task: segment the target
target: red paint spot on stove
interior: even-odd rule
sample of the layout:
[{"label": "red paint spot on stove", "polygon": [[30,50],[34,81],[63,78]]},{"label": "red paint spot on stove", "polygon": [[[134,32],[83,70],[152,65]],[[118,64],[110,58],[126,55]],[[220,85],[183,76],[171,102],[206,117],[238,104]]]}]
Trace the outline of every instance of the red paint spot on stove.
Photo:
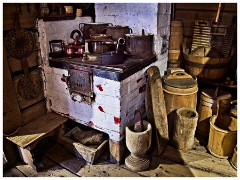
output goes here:
[{"label": "red paint spot on stove", "polygon": [[101,85],[96,85],[96,87],[100,90],[98,91],[103,91],[103,89]]},{"label": "red paint spot on stove", "polygon": [[139,78],[137,81],[137,83],[143,79],[144,78]]},{"label": "red paint spot on stove", "polygon": [[101,112],[105,112],[102,107],[103,106],[98,106],[98,108]]},{"label": "red paint spot on stove", "polygon": [[121,120],[120,118],[114,116],[114,123],[116,124],[120,124]]},{"label": "red paint spot on stove", "polygon": [[146,89],[146,84],[145,84],[139,88],[139,94],[145,91]]}]

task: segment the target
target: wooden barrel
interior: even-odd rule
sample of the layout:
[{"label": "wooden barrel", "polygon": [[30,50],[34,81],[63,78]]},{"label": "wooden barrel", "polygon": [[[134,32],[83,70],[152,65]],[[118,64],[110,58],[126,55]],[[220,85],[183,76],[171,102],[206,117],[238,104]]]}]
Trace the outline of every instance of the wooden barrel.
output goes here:
[{"label": "wooden barrel", "polygon": [[168,58],[167,67],[170,68],[179,68],[180,66],[180,50],[169,50],[168,53]]},{"label": "wooden barrel", "polygon": [[175,20],[177,21],[171,21],[170,30],[169,48],[169,50],[180,50],[181,45],[183,41],[183,22],[179,20]]},{"label": "wooden barrel", "polygon": [[179,61],[173,62],[175,61],[168,61],[167,64],[167,68],[179,68],[181,66]]},{"label": "wooden barrel", "polygon": [[204,145],[207,145],[209,136],[210,123],[209,122],[211,117],[218,114],[218,104],[220,100],[227,100],[229,101],[222,101],[222,105],[221,109],[223,115],[226,110],[228,109],[224,110],[224,108],[230,108],[226,106],[225,105],[231,100],[232,96],[229,93],[222,90],[219,90],[216,98],[214,98],[215,90],[216,89],[206,89],[201,92],[201,93],[199,106],[198,111],[199,118],[198,121],[196,133],[196,136],[200,143]]},{"label": "wooden barrel", "polygon": [[195,109],[182,107],[176,110],[176,115],[174,120],[173,135],[173,144],[177,149],[186,150],[190,150],[193,148],[194,144],[194,139],[196,127],[197,126],[198,114]]},{"label": "wooden barrel", "polygon": [[197,93],[198,89],[196,80],[192,78],[192,76],[183,71],[174,71],[173,73],[165,76],[163,76],[163,89],[164,95],[167,114],[168,118],[168,122],[169,138],[173,137],[172,136],[173,126],[175,113],[176,109],[183,107],[185,107],[192,108],[196,110],[197,98]]},{"label": "wooden barrel", "polygon": [[230,160],[229,161],[233,168],[237,170],[237,144],[236,147],[235,146],[233,154]]},{"label": "wooden barrel", "polygon": [[237,119],[233,117],[227,115],[221,116],[217,116],[215,115],[210,118],[210,129],[208,145],[207,147],[211,154],[219,158],[229,158],[232,154],[235,147],[237,143]]},{"label": "wooden barrel", "polygon": [[216,81],[220,81],[225,78],[226,74],[228,70],[229,63],[231,62],[231,56],[229,57],[221,57],[217,58],[209,57],[203,57],[195,56],[188,54],[183,51],[184,66],[187,73],[191,74],[191,75],[196,77],[200,80]]}]

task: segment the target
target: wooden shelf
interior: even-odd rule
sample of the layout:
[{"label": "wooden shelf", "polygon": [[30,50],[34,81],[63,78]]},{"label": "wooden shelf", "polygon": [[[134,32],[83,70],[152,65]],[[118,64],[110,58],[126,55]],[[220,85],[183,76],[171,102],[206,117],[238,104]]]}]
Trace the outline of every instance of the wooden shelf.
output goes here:
[{"label": "wooden shelf", "polygon": [[37,18],[42,19],[43,19],[44,22],[49,21],[53,21],[68,20],[72,20],[76,18],[77,17],[73,14],[69,14],[71,15],[50,15],[42,17],[41,16]]}]

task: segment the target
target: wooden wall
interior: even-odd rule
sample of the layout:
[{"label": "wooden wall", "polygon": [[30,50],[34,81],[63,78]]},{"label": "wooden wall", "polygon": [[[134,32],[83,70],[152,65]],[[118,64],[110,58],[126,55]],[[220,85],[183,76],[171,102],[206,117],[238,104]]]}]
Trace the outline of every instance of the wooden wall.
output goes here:
[{"label": "wooden wall", "polygon": [[[199,19],[200,20],[210,20],[215,21],[218,9],[218,3],[175,3],[173,7],[174,8],[172,12],[175,12],[171,15],[175,15],[173,19],[178,20],[190,21]],[[230,25],[232,20],[232,17],[237,15],[237,3],[221,3],[221,9],[219,19],[219,23],[222,24]]]},{"label": "wooden wall", "polygon": [[12,17],[12,13],[15,12],[19,12],[20,20],[20,24],[22,28],[35,28],[36,26],[36,20],[37,20],[39,4],[33,3],[4,3],[3,6],[3,30],[10,30],[14,28],[14,22]]},{"label": "wooden wall", "polygon": [[[3,21],[3,63],[3,120],[3,134],[4,136],[3,147],[8,163],[4,165],[4,168],[10,167],[12,165],[17,161],[18,153],[15,146],[9,141],[4,137],[16,132],[20,127],[37,118],[41,116],[47,112],[45,100],[43,93],[43,86],[41,87],[37,86],[42,84],[41,82],[39,66],[41,59],[39,55],[39,49],[37,39],[36,23],[37,17],[37,9],[35,4],[22,3],[20,8],[19,5],[20,4],[13,3],[9,4],[4,4]],[[34,86],[38,89],[38,96],[32,99],[27,99],[21,96],[19,92],[23,91],[19,88],[23,77],[23,69],[21,65],[21,60],[12,56],[9,52],[6,46],[8,42],[6,40],[8,33],[14,29],[14,23],[12,17],[12,13],[19,12],[19,16],[20,26],[29,30],[29,31],[35,38],[35,47],[33,52],[26,58],[28,62],[28,69],[30,76],[33,81]]]},{"label": "wooden wall", "polygon": [[[218,9],[219,3],[173,3],[172,6],[172,16],[171,20],[181,20],[183,21],[184,29],[184,42],[183,42],[188,48],[191,47],[194,28],[194,21],[197,20],[209,20],[213,22],[217,27],[221,25],[223,25],[230,26],[232,22],[233,17],[238,15],[237,14],[237,3],[221,3],[221,7],[219,16],[218,23],[214,23],[216,18]],[[235,48],[235,52],[233,57],[232,59],[230,76],[233,78],[236,76],[237,56],[237,27],[236,29],[233,40],[233,47]],[[222,39],[221,38],[220,36],[216,37],[216,36],[212,38]]]}]

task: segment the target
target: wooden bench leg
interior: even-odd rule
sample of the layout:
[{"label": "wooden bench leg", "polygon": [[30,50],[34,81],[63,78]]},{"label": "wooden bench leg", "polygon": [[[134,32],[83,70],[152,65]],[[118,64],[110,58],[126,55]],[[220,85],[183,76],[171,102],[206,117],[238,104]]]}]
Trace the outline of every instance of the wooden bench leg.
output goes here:
[{"label": "wooden bench leg", "polygon": [[33,156],[33,151],[34,149],[41,140],[50,136],[53,141],[59,142],[59,141],[63,134],[63,125],[62,125],[58,127],[58,128],[51,132],[47,134],[43,137],[39,139],[32,144],[28,146],[25,148],[18,146],[17,145],[20,156],[23,162],[27,164],[32,167],[35,171],[38,171],[38,166],[37,168],[36,163]]},{"label": "wooden bench leg", "polygon": [[34,163],[33,157],[31,152],[29,148],[23,148],[19,146],[18,147],[18,151],[19,149],[20,156],[23,162],[29,165],[36,171],[37,171],[37,169]]}]

